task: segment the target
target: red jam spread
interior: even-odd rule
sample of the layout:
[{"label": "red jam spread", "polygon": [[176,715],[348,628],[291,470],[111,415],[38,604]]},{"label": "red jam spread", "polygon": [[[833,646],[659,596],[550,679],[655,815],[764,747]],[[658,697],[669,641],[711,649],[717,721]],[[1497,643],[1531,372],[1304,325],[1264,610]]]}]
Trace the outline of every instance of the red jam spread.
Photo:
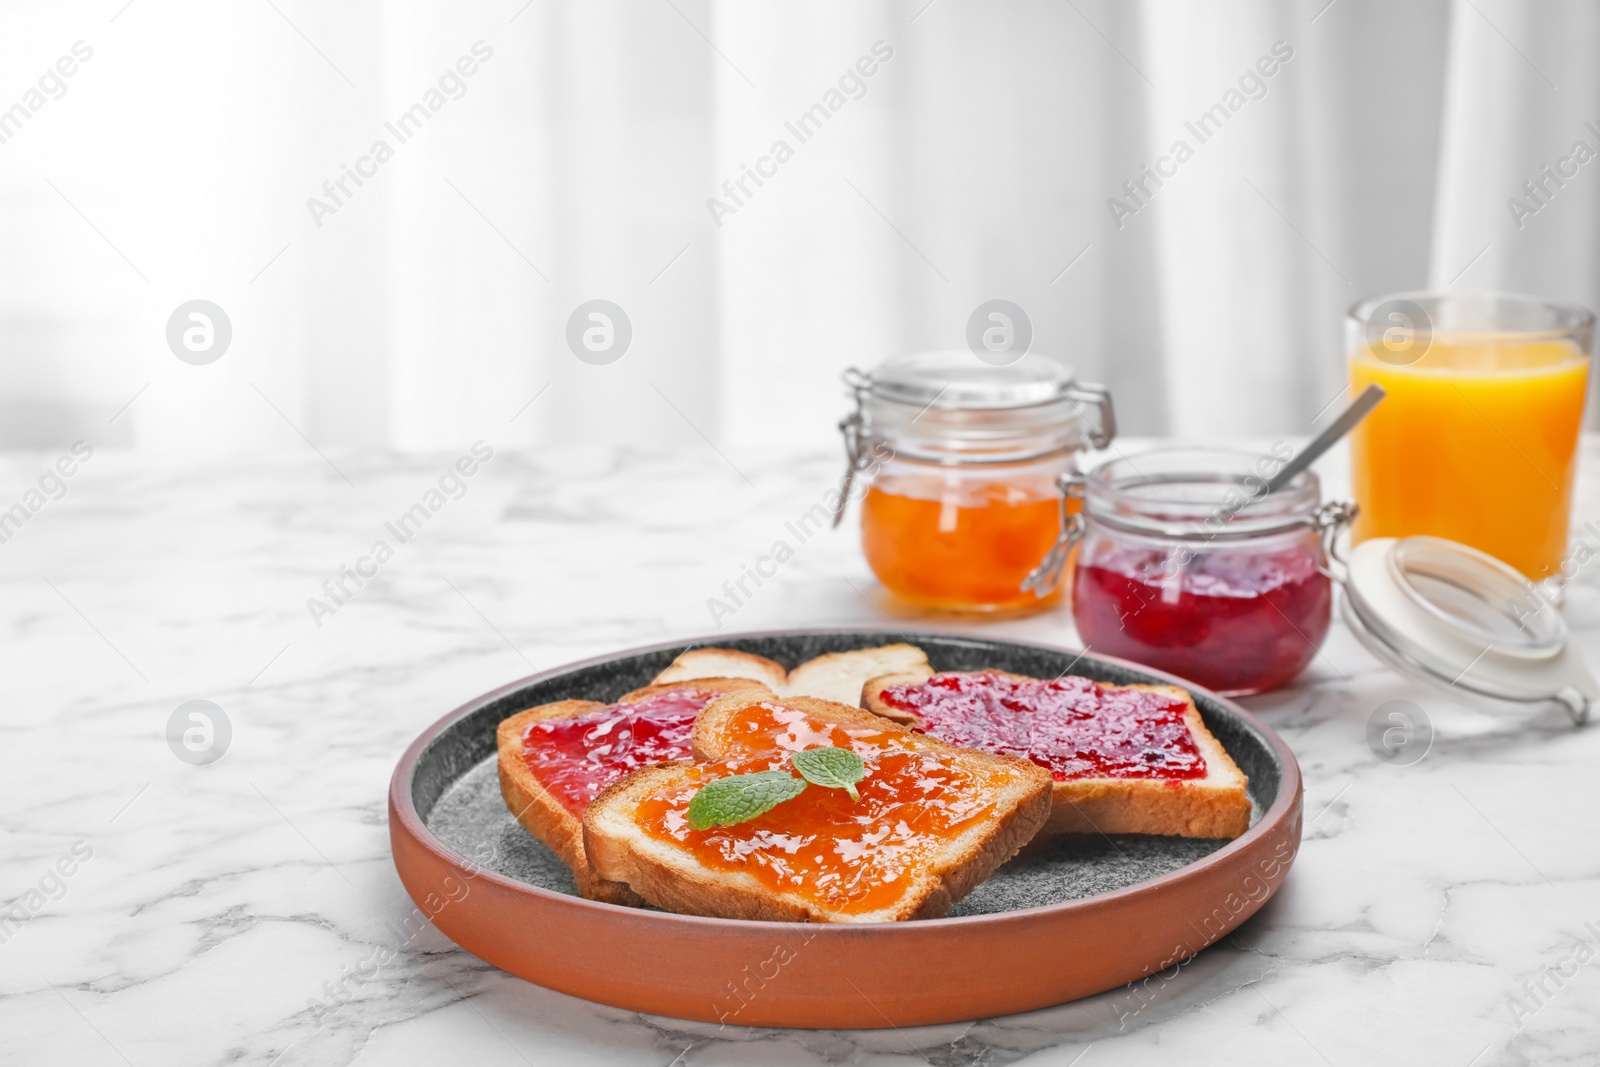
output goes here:
[{"label": "red jam spread", "polygon": [[[1003,767],[977,771],[952,765],[948,756],[914,733],[824,722],[797,710],[759,702],[733,715],[729,723],[730,744],[722,759],[697,764],[685,779],[644,800],[638,809],[638,823],[651,837],[679,845],[712,870],[749,872],[765,886],[846,913],[867,913],[887,907],[903,895],[906,877],[950,837],[987,814],[995,792],[1014,780]],[[791,753],[824,746],[852,748],[863,761],[867,774],[858,784],[859,802],[840,789],[815,786],[746,823],[700,831],[689,828],[688,803],[703,784],[720,778],[772,769],[794,772],[786,760]]]},{"label": "red jam spread", "polygon": [[1167,550],[1118,547],[1078,566],[1075,576],[1073,610],[1080,638],[1097,651],[1154,666],[1224,693],[1237,695],[1264,691],[1287,683],[1310,662],[1326,635],[1331,621],[1332,593],[1330,580],[1319,571],[1316,550],[1310,545],[1275,552],[1213,551],[1198,554],[1174,574]]},{"label": "red jam spread", "polygon": [[1206,765],[1185,720],[1188,702],[1160,692],[1103,685],[1078,676],[1046,681],[987,672],[940,674],[921,684],[886,687],[880,697],[887,705],[920,718],[921,730],[956,745],[1027,758],[1047,769],[1056,781],[1087,778],[1154,779],[1175,783],[1206,776]]},{"label": "red jam spread", "polygon": [[640,767],[691,756],[690,739],[695,716],[719,694],[699,689],[687,688],[657,692],[635,703],[613,705],[579,716],[536,721],[529,727],[524,740],[524,761],[532,775],[572,813],[580,817],[590,802],[602,791],[628,773]]}]

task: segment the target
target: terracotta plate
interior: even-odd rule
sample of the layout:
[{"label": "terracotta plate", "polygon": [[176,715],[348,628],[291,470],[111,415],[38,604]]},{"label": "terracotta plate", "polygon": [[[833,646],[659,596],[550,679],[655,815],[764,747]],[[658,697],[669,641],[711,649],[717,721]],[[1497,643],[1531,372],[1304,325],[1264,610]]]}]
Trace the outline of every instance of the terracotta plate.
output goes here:
[{"label": "terracotta plate", "polygon": [[[475,955],[524,979],[573,995],[633,1010],[730,1024],[819,1028],[868,1028],[943,1023],[1041,1008],[1115,987],[1171,966],[1218,940],[1256,911],[1282,883],[1301,838],[1301,779],[1294,756],[1278,736],[1239,706],[1189,685],[1207,724],[1246,774],[1257,813],[1251,830],[1233,842],[1129,836],[1073,838],[1013,860],[942,919],[866,926],[790,924],[709,919],[586,901],[578,897],[566,868],[514,821],[501,800],[495,769],[495,728],[502,719],[529,706],[570,697],[610,700],[647,682],[687,646],[677,642],[578,663],[486,694],[442,718],[411,745],[394,771],[389,796],[391,839],[397,870],[411,896],[444,934]],[[996,668],[1047,679],[1068,672],[1112,683],[1184,682],[1120,661],[1079,654],[1071,649],[948,635],[832,630],[733,635],[693,643],[745,649],[791,666],[816,654],[907,640],[922,646],[937,670]]]}]

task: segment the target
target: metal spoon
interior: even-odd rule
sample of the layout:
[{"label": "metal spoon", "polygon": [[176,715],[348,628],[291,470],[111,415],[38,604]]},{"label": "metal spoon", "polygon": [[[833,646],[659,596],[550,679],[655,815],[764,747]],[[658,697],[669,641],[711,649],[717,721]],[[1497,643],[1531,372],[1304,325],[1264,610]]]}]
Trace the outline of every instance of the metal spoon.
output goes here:
[{"label": "metal spoon", "polygon": [[1268,495],[1279,490],[1300,472],[1308,467],[1359,423],[1387,394],[1377,382],[1368,386],[1334,421],[1312,440],[1267,483],[1263,495]]}]

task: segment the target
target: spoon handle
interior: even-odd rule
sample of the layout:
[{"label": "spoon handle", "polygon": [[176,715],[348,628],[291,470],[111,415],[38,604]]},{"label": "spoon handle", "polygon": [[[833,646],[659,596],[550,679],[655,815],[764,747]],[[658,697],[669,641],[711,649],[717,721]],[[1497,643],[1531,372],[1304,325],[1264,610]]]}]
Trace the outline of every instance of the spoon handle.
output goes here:
[{"label": "spoon handle", "polygon": [[1386,396],[1385,389],[1373,382],[1333,422],[1311,441],[1268,482],[1264,494],[1270,494],[1279,490],[1301,471],[1305,469],[1352,429]]}]

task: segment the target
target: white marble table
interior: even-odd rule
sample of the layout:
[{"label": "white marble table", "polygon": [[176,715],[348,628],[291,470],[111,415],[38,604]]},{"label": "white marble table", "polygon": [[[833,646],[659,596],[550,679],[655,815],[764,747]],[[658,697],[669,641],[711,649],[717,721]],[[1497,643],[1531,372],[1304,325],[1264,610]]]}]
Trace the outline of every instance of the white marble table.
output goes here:
[{"label": "white marble table", "polygon": [[[429,929],[320,1021],[307,1003],[369,957],[410,909],[390,860],[383,797],[393,762],[416,732],[465,699],[524,674],[590,654],[711,631],[706,601],[816,500],[839,473],[836,455],[719,454],[497,455],[406,544],[385,530],[465,449],[435,456],[312,455],[180,465],[101,450],[0,551],[4,745],[0,757],[4,854],[0,898],[28,916],[0,930],[0,1060],[34,1064],[818,1064],[1428,1064],[1594,1063],[1600,1056],[1600,838],[1596,834],[1600,728],[1574,730],[1556,714],[1499,720],[1387,673],[1340,628],[1296,687],[1249,702],[1298,752],[1306,780],[1306,841],[1283,891],[1236,935],[1202,954],[1144,1000],[1127,989],[1029,1015],[926,1029],[851,1033],[743,1030],[654,1018],[567,998],[495,971]],[[848,532],[814,537],[725,628],[879,622],[872,581]],[[1429,755],[1409,768],[1380,763],[1363,740],[1369,714],[1399,696],[1423,706],[1439,734]],[[181,763],[164,740],[168,716],[189,699],[213,700],[232,723],[229,751],[210,767]],[[398,547],[363,589],[315,621],[306,603],[381,537]],[[1600,657],[1600,562],[1574,585],[1566,610],[1592,658]],[[59,454],[0,457],[0,508],[9,507]],[[994,625],[995,632],[1073,644],[1071,621],[1060,614]],[[1585,488],[1585,516],[1600,517],[1600,496]]]}]

